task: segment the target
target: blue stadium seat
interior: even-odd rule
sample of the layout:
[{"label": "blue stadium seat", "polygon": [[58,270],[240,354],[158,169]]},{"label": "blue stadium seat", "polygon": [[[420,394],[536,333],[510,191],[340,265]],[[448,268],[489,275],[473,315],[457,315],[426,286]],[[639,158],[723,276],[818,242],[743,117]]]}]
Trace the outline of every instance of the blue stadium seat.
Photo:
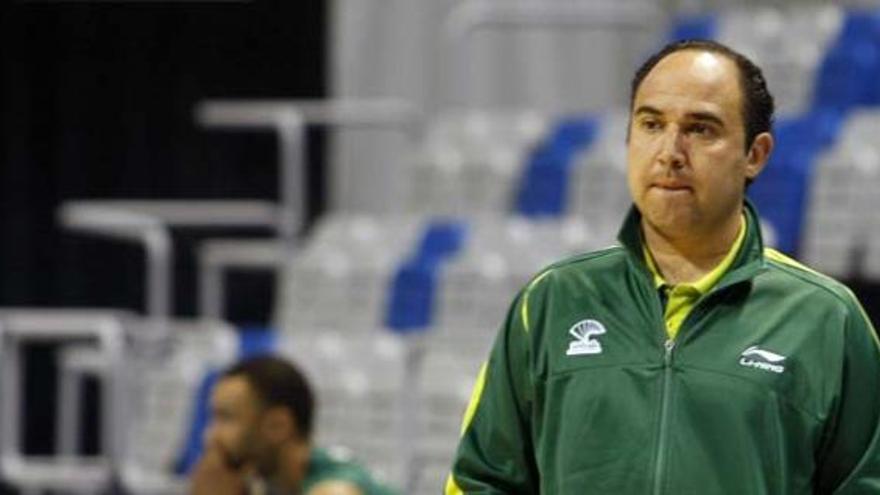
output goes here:
[{"label": "blue stadium seat", "polygon": [[683,16],[678,18],[673,21],[668,38],[668,42],[673,42],[694,39],[714,39],[717,32],[717,17],[712,14],[703,14],[705,15],[687,16]]},{"label": "blue stadium seat", "polygon": [[392,330],[401,333],[425,330],[430,326],[433,320],[439,273],[443,264],[458,253],[463,248],[467,238],[467,225],[462,222],[451,219],[433,220],[428,224],[415,251],[403,261],[396,271],[389,288],[387,308],[385,318],[385,325]]},{"label": "blue stadium seat", "polygon": [[797,254],[805,216],[807,191],[811,181],[816,157],[834,141],[842,121],[842,113],[834,110],[824,109],[779,122],[775,126],[776,145],[769,162],[762,173],[748,190],[748,195],[758,208],[764,220],[770,223],[776,233],[776,247],[782,251],[793,255]]},{"label": "blue stadium seat", "polygon": [[880,91],[876,87],[877,76],[880,75],[880,11],[849,11],[846,16],[841,32],[818,69],[812,108],[834,108],[845,112],[859,105],[880,105]]},{"label": "blue stadium seat", "polygon": [[563,215],[568,204],[569,182],[576,155],[590,147],[596,137],[599,125],[596,118],[592,116],[573,116],[561,120],[545,141],[538,145],[531,155],[523,173],[517,193],[515,208],[516,212],[527,217],[557,217]]}]

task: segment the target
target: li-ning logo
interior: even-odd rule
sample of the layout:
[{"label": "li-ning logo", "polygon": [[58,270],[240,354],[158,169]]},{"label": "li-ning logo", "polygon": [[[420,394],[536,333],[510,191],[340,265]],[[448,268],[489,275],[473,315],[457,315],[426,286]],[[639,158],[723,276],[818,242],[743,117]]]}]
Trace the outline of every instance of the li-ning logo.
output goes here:
[{"label": "li-ning logo", "polygon": [[760,349],[758,346],[752,346],[745,350],[741,355],[739,362],[740,365],[759,369],[776,373],[782,373],[785,369],[783,363],[786,357],[772,352]]},{"label": "li-ning logo", "polygon": [[602,347],[599,341],[593,339],[594,336],[600,335],[606,333],[606,329],[600,322],[591,319],[587,319],[578,322],[569,329],[569,333],[575,340],[570,342],[566,355],[570,356],[581,355],[590,355],[602,353]]}]

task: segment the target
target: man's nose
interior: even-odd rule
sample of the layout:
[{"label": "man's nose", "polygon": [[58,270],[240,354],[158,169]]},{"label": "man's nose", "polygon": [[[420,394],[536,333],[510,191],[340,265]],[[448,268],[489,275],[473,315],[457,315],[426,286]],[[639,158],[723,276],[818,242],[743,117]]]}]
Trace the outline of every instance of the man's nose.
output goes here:
[{"label": "man's nose", "polygon": [[684,138],[683,134],[678,126],[670,125],[662,137],[661,148],[658,155],[658,161],[663,165],[676,168],[683,166],[685,162],[685,157]]}]

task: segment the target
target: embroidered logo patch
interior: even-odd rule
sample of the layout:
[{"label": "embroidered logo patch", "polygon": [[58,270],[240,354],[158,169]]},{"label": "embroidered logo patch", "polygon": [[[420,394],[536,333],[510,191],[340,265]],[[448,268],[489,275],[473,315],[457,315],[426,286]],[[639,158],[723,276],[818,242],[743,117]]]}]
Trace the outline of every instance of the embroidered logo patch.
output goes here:
[{"label": "embroidered logo patch", "polygon": [[570,342],[566,355],[570,356],[581,355],[592,355],[602,353],[602,347],[600,342],[593,337],[607,333],[605,327],[598,321],[591,319],[586,319],[578,322],[569,329],[569,333],[575,340]]},{"label": "embroidered logo patch", "polygon": [[739,362],[740,365],[781,374],[785,369],[784,362],[787,357],[773,352],[761,349],[757,346],[751,346],[742,353]]}]

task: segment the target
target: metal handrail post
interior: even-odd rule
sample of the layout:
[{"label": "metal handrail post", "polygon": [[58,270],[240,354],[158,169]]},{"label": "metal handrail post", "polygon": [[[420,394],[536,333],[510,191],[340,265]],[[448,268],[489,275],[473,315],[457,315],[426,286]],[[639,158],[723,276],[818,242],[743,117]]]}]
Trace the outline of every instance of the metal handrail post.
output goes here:
[{"label": "metal handrail post", "polygon": [[143,241],[147,255],[147,276],[145,282],[145,289],[147,296],[147,313],[152,324],[158,326],[152,330],[157,334],[167,333],[168,325],[173,309],[173,253],[171,237],[167,227],[163,225],[147,229],[143,234]]},{"label": "metal handrail post", "polygon": [[205,254],[200,250],[198,261],[198,278],[199,282],[198,291],[198,310],[200,318],[212,320],[219,320],[223,318],[225,314],[225,277],[221,266],[214,262],[212,258]]},{"label": "metal handrail post", "polygon": [[82,418],[81,404],[81,390],[86,376],[101,378],[107,371],[110,365],[101,352],[87,346],[73,346],[60,352],[57,379],[57,390],[58,404],[62,405],[56,419],[56,435],[58,439],[58,452],[63,456],[75,456],[78,451],[78,435]]},{"label": "metal handrail post", "polygon": [[211,239],[201,244],[198,252],[199,274],[199,317],[209,320],[222,320],[225,316],[225,289],[226,285],[225,274],[226,269],[233,268],[253,270],[275,270],[284,266],[284,261],[290,257],[290,246],[275,240],[255,240]]},{"label": "metal handrail post", "polygon": [[[112,462],[120,455],[119,421],[118,408],[122,401],[122,384],[119,379],[124,341],[124,329],[120,312],[54,311],[43,309],[20,309],[0,311],[0,361],[2,397],[0,424],[0,470],[5,478],[24,488],[68,489],[73,490],[94,490],[107,485],[112,477]],[[85,339],[95,341],[97,349],[106,361],[109,373],[103,374],[104,395],[101,411],[105,419],[102,425],[102,448],[105,455],[103,460],[85,462],[77,456],[61,457],[60,461],[43,458],[26,458],[23,453],[21,440],[22,424],[22,345],[31,342],[79,342]]]},{"label": "metal handrail post", "polygon": [[475,0],[459,4],[450,14],[444,26],[444,36],[446,44],[446,58],[450,63],[452,76],[450,97],[453,104],[468,105],[470,97],[469,70],[470,64],[468,44],[472,35],[481,29],[564,28],[589,29],[605,29],[612,28],[634,30],[653,27],[665,14],[651,2],[588,2],[576,1],[542,2]]},{"label": "metal handrail post", "polygon": [[0,456],[13,462],[20,463],[21,447],[20,401],[10,399],[13,397],[17,398],[23,396],[21,389],[21,352],[9,352],[9,348],[15,348],[6,343],[3,336],[6,332],[4,323],[0,319],[0,356],[4,357],[0,363],[0,369],[2,373],[0,377],[0,386],[4,399],[0,405],[1,414],[0,419],[0,442],[3,446],[0,450]]},{"label": "metal handrail post", "polygon": [[85,202],[70,202],[63,205],[58,213],[62,224],[67,228],[85,233],[139,244],[144,247],[147,261],[145,284],[145,311],[154,332],[153,336],[161,340],[167,336],[169,320],[173,310],[173,254],[171,236],[168,227],[160,220],[151,215],[125,211],[113,210],[89,204]]},{"label": "metal handrail post", "polygon": [[302,182],[305,177],[305,161],[307,152],[305,138],[305,122],[300,110],[291,108],[279,115],[276,125],[279,142],[279,158],[281,165],[279,172],[279,197],[281,201],[278,218],[278,233],[283,242],[291,249],[295,246],[296,239],[307,207],[307,200]]}]

